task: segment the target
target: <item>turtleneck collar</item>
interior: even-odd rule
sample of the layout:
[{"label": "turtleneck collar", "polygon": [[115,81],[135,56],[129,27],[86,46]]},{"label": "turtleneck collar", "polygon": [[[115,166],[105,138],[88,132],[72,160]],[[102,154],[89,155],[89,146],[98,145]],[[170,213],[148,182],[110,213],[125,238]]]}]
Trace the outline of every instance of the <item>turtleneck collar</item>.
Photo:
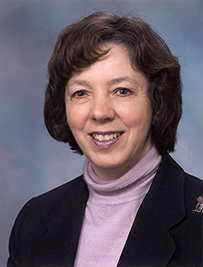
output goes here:
[{"label": "turtleneck collar", "polygon": [[87,159],[84,166],[84,178],[88,186],[89,192],[89,201],[104,203],[112,203],[128,202],[136,199],[143,198],[149,189],[151,185],[153,179],[155,175],[161,160],[161,157],[155,147],[152,148],[134,167],[125,174],[119,178],[114,180],[103,180],[98,177],[94,172],[91,165],[91,162]]}]

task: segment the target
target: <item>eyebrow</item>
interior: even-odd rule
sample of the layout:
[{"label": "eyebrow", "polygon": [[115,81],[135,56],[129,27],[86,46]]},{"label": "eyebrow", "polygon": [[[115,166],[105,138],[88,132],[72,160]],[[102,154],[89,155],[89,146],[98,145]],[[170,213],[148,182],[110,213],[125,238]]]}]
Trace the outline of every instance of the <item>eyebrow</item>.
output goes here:
[{"label": "eyebrow", "polygon": [[[124,81],[126,81],[130,83],[137,83],[137,81],[126,76],[127,77],[120,77],[114,78],[109,81],[108,82],[109,85],[114,85],[120,83]],[[90,82],[86,81],[87,80],[83,80],[77,79],[79,80],[76,80],[72,82],[70,82],[69,86],[76,85],[86,86],[90,86]]]},{"label": "eyebrow", "polygon": [[88,81],[84,80],[74,80],[76,81],[70,82],[69,86],[76,85],[89,86],[90,84]]},{"label": "eyebrow", "polygon": [[120,83],[124,81],[131,83],[137,83],[137,81],[126,76],[127,77],[118,77],[113,79],[108,82],[111,86],[112,85]]}]

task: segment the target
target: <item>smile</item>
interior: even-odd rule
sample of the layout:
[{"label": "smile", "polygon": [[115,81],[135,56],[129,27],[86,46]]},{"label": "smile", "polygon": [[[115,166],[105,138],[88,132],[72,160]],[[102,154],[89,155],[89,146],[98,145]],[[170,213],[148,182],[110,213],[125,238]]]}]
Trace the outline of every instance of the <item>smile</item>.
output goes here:
[{"label": "smile", "polygon": [[92,140],[95,145],[100,148],[108,148],[110,147],[119,141],[122,136],[123,132],[115,132],[113,133],[93,133],[91,134]]},{"label": "smile", "polygon": [[119,137],[122,133],[120,132],[116,133],[106,134],[92,134],[92,137],[95,139],[93,140],[103,141],[107,141],[115,139]]}]

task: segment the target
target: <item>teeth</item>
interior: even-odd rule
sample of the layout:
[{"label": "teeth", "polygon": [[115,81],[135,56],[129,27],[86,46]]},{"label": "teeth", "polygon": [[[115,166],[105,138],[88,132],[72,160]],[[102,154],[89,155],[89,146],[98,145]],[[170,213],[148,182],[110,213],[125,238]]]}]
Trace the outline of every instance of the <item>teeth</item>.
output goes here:
[{"label": "teeth", "polygon": [[115,134],[111,133],[113,134],[107,134],[103,135],[99,134],[92,134],[93,138],[100,141],[107,141],[112,140],[120,136],[122,133],[113,133]]}]

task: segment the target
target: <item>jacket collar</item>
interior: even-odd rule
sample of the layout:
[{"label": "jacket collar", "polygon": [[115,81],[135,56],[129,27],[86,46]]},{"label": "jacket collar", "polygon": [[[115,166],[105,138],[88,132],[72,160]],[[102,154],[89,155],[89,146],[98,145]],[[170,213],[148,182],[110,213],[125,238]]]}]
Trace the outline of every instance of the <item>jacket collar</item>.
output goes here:
[{"label": "jacket collar", "polygon": [[185,217],[184,196],[184,173],[180,166],[167,154],[163,156],[163,157],[157,173],[150,189],[141,205],[121,256],[119,262],[118,266],[166,266],[175,251],[175,243],[168,230],[179,222]]}]

